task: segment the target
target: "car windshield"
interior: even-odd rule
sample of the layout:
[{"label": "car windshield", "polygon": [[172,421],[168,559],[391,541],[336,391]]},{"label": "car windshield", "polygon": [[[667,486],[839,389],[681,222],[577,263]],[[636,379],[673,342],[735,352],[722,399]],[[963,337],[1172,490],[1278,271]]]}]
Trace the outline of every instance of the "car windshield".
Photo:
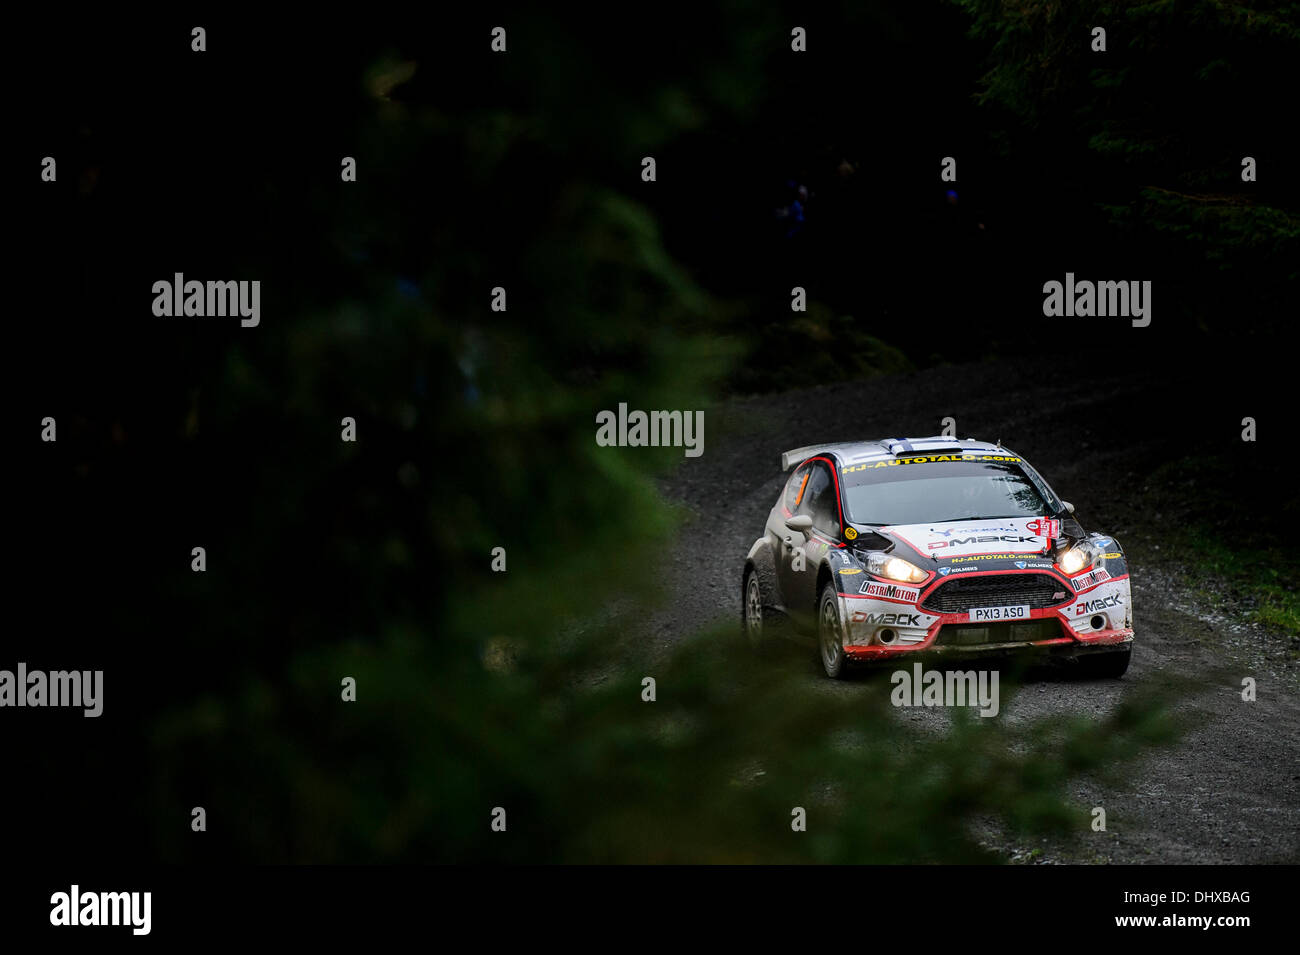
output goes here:
[{"label": "car windshield", "polygon": [[1012,463],[947,458],[938,460],[899,459],[846,467],[842,471],[848,519],[856,523],[880,525],[901,525],[973,519],[1038,516],[1046,513],[1047,505],[1039,491],[1026,475]]}]

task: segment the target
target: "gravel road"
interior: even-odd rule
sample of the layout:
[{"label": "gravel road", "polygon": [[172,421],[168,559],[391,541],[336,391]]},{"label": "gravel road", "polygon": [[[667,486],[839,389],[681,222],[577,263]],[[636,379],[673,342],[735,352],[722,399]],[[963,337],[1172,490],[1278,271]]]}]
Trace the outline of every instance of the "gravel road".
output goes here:
[{"label": "gravel road", "polygon": [[[1143,759],[1125,790],[1111,791],[1099,782],[1081,781],[1072,793],[1081,805],[1106,807],[1109,830],[1080,845],[1010,845],[988,840],[1013,860],[1044,862],[1177,863],[1272,863],[1300,861],[1300,694],[1292,635],[1279,635],[1242,621],[1235,604],[1198,598],[1189,584],[1195,569],[1163,543],[1159,492],[1145,480],[1160,463],[1187,455],[1189,437],[1171,430],[1186,383],[1167,373],[1092,375],[1083,389],[1075,376],[1033,374],[1013,362],[987,362],[731,400],[708,411],[705,454],[689,460],[665,483],[666,493],[693,513],[665,572],[672,598],[637,637],[653,657],[705,622],[738,619],[740,566],[781,486],[780,451],[814,442],[939,433],[944,416],[956,418],[958,435],[1000,440],[1035,464],[1063,498],[1072,502],[1084,528],[1115,534],[1131,557],[1136,638],[1132,667],[1120,681],[1084,681],[1049,672],[1035,675],[999,717],[1018,721],[1055,713],[1103,715],[1130,694],[1147,693],[1159,677],[1171,675],[1193,679],[1198,689],[1179,705],[1192,710],[1193,728],[1180,741]],[[862,693],[863,680],[831,681],[822,675],[813,651],[792,645],[780,655],[807,678],[808,693]],[[904,716],[940,733],[948,716],[940,709],[915,709]],[[1255,703],[1241,701],[1241,680],[1250,675],[1259,685]]]}]

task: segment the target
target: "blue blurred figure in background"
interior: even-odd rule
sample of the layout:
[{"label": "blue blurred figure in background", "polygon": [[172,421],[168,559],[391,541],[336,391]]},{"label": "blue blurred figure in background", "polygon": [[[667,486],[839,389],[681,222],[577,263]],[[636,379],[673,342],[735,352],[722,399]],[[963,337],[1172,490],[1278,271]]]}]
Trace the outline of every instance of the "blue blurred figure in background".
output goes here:
[{"label": "blue blurred figure in background", "polygon": [[805,212],[810,194],[806,186],[793,180],[787,180],[786,189],[792,191],[793,196],[787,205],[777,208],[775,212],[776,218],[785,222],[786,227],[785,238],[791,238],[801,231],[806,221]]}]

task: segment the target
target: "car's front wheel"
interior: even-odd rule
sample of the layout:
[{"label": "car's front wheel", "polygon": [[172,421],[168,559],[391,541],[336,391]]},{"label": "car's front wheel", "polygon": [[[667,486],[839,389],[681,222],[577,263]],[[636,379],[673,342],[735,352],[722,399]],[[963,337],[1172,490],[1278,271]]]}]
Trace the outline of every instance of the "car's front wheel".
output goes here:
[{"label": "car's front wheel", "polygon": [[757,650],[762,648],[764,641],[764,602],[759,574],[755,568],[751,567],[745,571],[742,588],[742,634],[751,649]]},{"label": "car's front wheel", "polygon": [[818,634],[819,654],[826,674],[833,679],[843,679],[846,669],[846,656],[843,646],[843,630],[839,606],[838,594],[833,582],[828,582],[822,589],[818,605]]}]

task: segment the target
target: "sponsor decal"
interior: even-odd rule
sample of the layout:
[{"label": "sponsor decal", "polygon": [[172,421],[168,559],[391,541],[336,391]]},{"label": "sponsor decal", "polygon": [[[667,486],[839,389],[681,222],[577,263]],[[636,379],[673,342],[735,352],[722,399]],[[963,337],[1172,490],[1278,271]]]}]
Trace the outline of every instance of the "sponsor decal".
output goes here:
[{"label": "sponsor decal", "polygon": [[1019,569],[1050,569],[1055,565],[1050,561],[1031,561],[1019,560],[1013,565]]},{"label": "sponsor decal", "polygon": [[976,536],[929,542],[927,546],[931,550],[949,547],[957,547],[981,543],[1000,542],[1021,543],[1034,542],[1035,538],[1031,536],[1003,535],[994,535],[990,536]]},{"label": "sponsor decal", "polygon": [[1092,571],[1071,579],[1071,584],[1076,593],[1100,583],[1111,579],[1111,575],[1104,569],[1097,569]]},{"label": "sponsor decal", "polygon": [[859,568],[842,568],[840,571],[841,575],[847,575],[858,574],[862,572]]},{"label": "sponsor decal", "polygon": [[[1005,553],[998,554],[978,555],[973,556],[955,557],[951,559],[953,563],[989,560],[1004,560],[1013,558],[1020,555]],[[1024,565],[1023,560],[1018,564]]]},{"label": "sponsor decal", "polygon": [[1076,605],[1075,614],[1079,616],[1093,613],[1097,611],[1116,606],[1122,602],[1119,594],[1113,594],[1086,601]]},{"label": "sponsor decal", "polygon": [[1036,519],[1027,523],[1025,527],[1036,535],[1048,538],[1056,538],[1060,536],[1060,521],[1055,519],[1044,518]]},{"label": "sponsor decal", "polygon": [[946,567],[942,567],[938,569],[939,576],[946,576],[952,572],[952,568]]},{"label": "sponsor decal", "polygon": [[1012,533],[1019,532],[1020,528],[1013,526],[990,526],[986,527],[967,527],[940,529],[936,528],[929,528],[930,533],[946,538],[950,537],[954,532],[971,533],[1001,533],[1008,532]]},{"label": "sponsor decal", "polygon": [[860,611],[855,611],[852,618],[853,622],[859,622],[871,625],[887,625],[903,627],[920,627],[920,615],[916,613],[894,612],[888,612],[876,613]]},{"label": "sponsor decal", "polygon": [[845,529],[845,537],[850,540],[856,539],[858,533],[855,528],[850,526]]},{"label": "sponsor decal", "polygon": [[1003,455],[926,455],[897,459],[863,463],[842,468],[841,473],[846,474],[871,469],[925,463],[984,461],[991,461],[1019,463],[1023,460],[1017,456]]},{"label": "sponsor decal", "polygon": [[860,590],[860,594],[875,597],[881,597],[911,602],[915,602],[919,596],[919,589],[867,580],[864,582]]},{"label": "sponsor decal", "polygon": [[990,524],[979,521],[947,521],[934,524],[894,525],[883,528],[885,533],[896,536],[915,550],[941,559],[978,554],[1016,556],[1041,555],[1047,543],[1046,538],[1032,534],[1026,525],[1035,519],[1008,519],[997,524]]},{"label": "sponsor decal", "polygon": [[1105,559],[1118,559],[1122,558],[1122,554],[1118,552],[1109,552],[1104,554]]}]

